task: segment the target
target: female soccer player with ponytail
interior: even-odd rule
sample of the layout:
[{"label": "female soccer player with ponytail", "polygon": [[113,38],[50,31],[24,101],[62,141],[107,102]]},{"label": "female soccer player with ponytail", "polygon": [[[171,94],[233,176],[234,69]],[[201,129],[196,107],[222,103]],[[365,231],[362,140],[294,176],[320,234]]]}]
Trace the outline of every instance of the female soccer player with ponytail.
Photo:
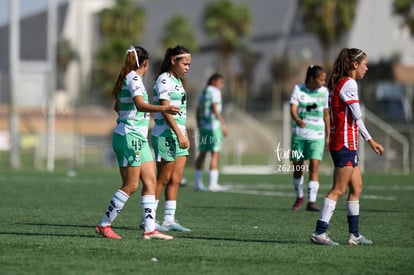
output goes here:
[{"label": "female soccer player with ponytail", "polygon": [[107,209],[99,223],[96,227],[96,232],[106,238],[115,239],[121,239],[121,237],[112,230],[111,225],[131,195],[136,192],[140,179],[143,184],[141,201],[141,205],[144,215],[144,228],[143,239],[155,239],[170,240],[174,237],[156,231],[155,218],[156,211],[155,194],[156,186],[155,165],[148,142],[147,137],[150,118],[149,112],[164,112],[173,115],[179,113],[179,108],[171,105],[165,105],[157,106],[148,104],[148,95],[142,80],[149,67],[148,52],[141,47],[135,46],[131,46],[127,51],[126,60],[120,72],[112,93],[115,100],[115,104],[114,108],[118,115],[117,124],[113,133],[112,145],[117,157],[122,181],[122,186],[114,194]]},{"label": "female soccer player with ponytail", "polygon": [[359,233],[359,219],[360,213],[359,200],[362,189],[362,181],[357,151],[358,145],[358,132],[378,155],[382,155],[385,152],[383,146],[375,141],[368,132],[361,118],[361,111],[359,103],[357,82],[354,80],[363,78],[367,70],[367,56],[362,50],[354,48],[345,48],[341,50],[334,64],[333,71],[328,83],[331,126],[329,145],[329,149],[334,163],[334,167],[333,185],[324,200],[316,226],[315,230],[311,237],[311,242],[316,244],[329,245],[340,245],[336,242],[332,241],[326,233],[337,202],[346,192],[349,187],[349,193],[347,199],[346,206],[349,229],[349,234],[348,245],[354,245],[370,244],[374,243]]},{"label": "female soccer player with ponytail", "polygon": [[175,47],[167,49],[154,86],[153,100],[155,105],[165,106],[174,105],[180,108],[179,113],[174,115],[166,112],[156,113],[154,120],[155,124],[152,130],[152,144],[154,149],[157,166],[157,184],[156,193],[157,205],[164,188],[165,194],[164,215],[162,224],[159,228],[164,231],[176,231],[187,232],[192,230],[179,224],[175,218],[177,203],[178,192],[189,152],[190,144],[186,127],[187,105],[187,95],[183,85],[182,80],[189,71],[191,63],[191,54],[187,49],[179,45]]}]

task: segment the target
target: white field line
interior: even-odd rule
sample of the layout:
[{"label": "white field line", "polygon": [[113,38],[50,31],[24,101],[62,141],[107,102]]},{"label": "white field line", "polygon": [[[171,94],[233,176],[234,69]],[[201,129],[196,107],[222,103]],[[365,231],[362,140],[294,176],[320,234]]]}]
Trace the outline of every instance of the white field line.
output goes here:
[{"label": "white field line", "polygon": [[[246,185],[244,184],[231,184],[227,183],[223,185],[228,188],[227,193],[234,193],[250,195],[266,196],[283,197],[290,197],[294,196],[293,187],[289,184],[270,184],[262,183]],[[414,191],[414,186],[398,186],[394,185],[380,186],[374,186],[370,185],[369,188],[363,188],[370,190],[393,190],[393,191],[397,190]],[[363,194],[361,196],[362,199],[381,200],[395,200],[398,199],[394,196],[382,196]],[[321,185],[321,189],[325,189],[327,190],[331,187],[327,185]],[[275,190],[292,190],[290,191],[277,191]]]}]

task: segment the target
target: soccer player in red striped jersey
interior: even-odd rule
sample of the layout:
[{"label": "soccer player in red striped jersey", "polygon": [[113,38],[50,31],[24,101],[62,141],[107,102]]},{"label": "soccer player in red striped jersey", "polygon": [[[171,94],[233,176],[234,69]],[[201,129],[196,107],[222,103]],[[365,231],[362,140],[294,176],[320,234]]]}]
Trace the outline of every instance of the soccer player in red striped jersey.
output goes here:
[{"label": "soccer player in red striped jersey", "polygon": [[363,78],[367,70],[367,56],[362,50],[354,48],[343,48],[339,54],[334,64],[333,71],[328,83],[329,95],[330,120],[331,129],[330,133],[329,148],[335,166],[334,170],[333,185],[324,200],[316,226],[315,230],[311,237],[311,242],[316,244],[329,245],[340,245],[336,242],[332,241],[326,233],[337,202],[346,192],[348,187],[349,189],[346,205],[348,223],[349,227],[349,234],[348,245],[372,244],[372,242],[359,233],[359,200],[362,189],[362,182],[361,173],[358,163],[358,135],[360,134],[364,139],[379,156],[385,152],[383,146],[375,141],[371,136],[366,128],[364,123],[361,118],[361,111],[359,103],[357,82],[355,80]]}]

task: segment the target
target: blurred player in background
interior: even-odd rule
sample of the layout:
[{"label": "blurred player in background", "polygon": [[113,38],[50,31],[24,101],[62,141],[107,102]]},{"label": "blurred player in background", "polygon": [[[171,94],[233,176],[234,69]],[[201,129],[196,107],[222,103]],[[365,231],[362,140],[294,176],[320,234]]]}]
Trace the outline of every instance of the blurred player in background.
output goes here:
[{"label": "blurred player in background", "polygon": [[[326,78],[326,73],[322,67],[315,65],[310,65],[307,70],[305,82],[294,87],[290,101],[290,110],[293,121],[291,148],[291,159],[293,163],[294,170],[293,175],[293,183],[296,194],[296,200],[291,209],[295,211],[299,210],[305,200],[304,195],[304,179],[303,172],[309,170],[308,193],[308,201],[306,210],[311,211],[318,211],[320,210],[316,203],[319,186],[319,166],[320,162],[323,158],[325,147],[328,144],[329,130],[328,89],[324,87]],[[304,160],[309,160],[309,167],[304,165]]]},{"label": "blurred player in background", "polygon": [[127,51],[125,63],[120,72],[112,92],[114,98],[116,102],[114,108],[118,115],[117,124],[113,133],[112,145],[117,157],[122,181],[122,185],[120,189],[115,192],[105,213],[96,228],[96,232],[107,238],[116,239],[122,239],[112,230],[111,225],[124,206],[130,196],[136,192],[140,179],[143,184],[141,200],[141,205],[144,215],[144,230],[143,239],[156,239],[171,240],[173,237],[157,231],[155,226],[156,210],[155,192],[156,186],[155,164],[152,155],[148,142],[147,137],[150,118],[149,112],[165,112],[171,114],[178,114],[179,108],[172,105],[165,105],[157,106],[148,104],[148,95],[142,80],[149,67],[148,52],[141,47],[135,46],[131,46]]},{"label": "blurred player in background", "polygon": [[362,50],[354,48],[344,48],[340,52],[334,64],[333,71],[328,83],[331,127],[329,144],[329,148],[334,164],[333,185],[324,200],[316,226],[315,230],[310,239],[312,243],[326,245],[339,245],[338,243],[331,240],[327,233],[328,226],[335,209],[337,201],[344,195],[349,187],[346,205],[347,217],[349,229],[348,245],[359,245],[372,244],[373,242],[360,234],[359,229],[360,206],[359,201],[362,190],[362,180],[357,151],[359,133],[368,142],[374,152],[381,156],[384,152],[383,146],[375,141],[368,132],[362,119],[361,111],[359,103],[358,90],[356,79],[363,79],[367,69],[367,56]]},{"label": "blurred player in background", "polygon": [[152,144],[154,149],[157,166],[157,183],[156,194],[157,206],[162,192],[165,187],[165,194],[164,215],[160,230],[167,231],[181,231],[185,232],[191,230],[179,224],[175,218],[178,192],[189,152],[190,144],[186,127],[187,105],[187,96],[182,83],[181,79],[185,77],[190,68],[191,62],[191,55],[187,49],[179,45],[175,47],[167,49],[153,89],[153,103],[162,106],[168,106],[171,104],[180,108],[180,112],[176,115],[172,115],[166,112],[156,113],[154,120],[155,124],[152,130]]},{"label": "blurred player in background", "polygon": [[[222,75],[218,73],[214,73],[209,78],[206,86],[200,95],[196,115],[197,125],[199,132],[199,154],[195,162],[195,191],[205,191],[207,190],[215,192],[225,191],[227,189],[218,183],[219,173],[219,156],[222,146],[222,137],[227,135],[227,127],[221,114],[222,110],[222,98],[221,91],[224,85],[224,80]],[[209,183],[207,189],[203,184],[203,165],[208,152],[211,152],[211,158],[209,168]]]}]

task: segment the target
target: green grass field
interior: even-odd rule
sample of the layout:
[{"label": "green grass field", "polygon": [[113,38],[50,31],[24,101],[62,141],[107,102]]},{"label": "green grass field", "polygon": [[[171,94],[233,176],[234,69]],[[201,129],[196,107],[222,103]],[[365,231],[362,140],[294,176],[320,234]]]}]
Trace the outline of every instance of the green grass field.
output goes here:
[{"label": "green grass field", "polygon": [[[0,214],[0,274],[7,274],[414,274],[414,177],[395,175],[364,175],[364,191],[361,200],[361,233],[374,241],[374,245],[351,247],[345,244],[348,236],[344,199],[338,202],[337,209],[331,221],[330,232],[332,239],[341,243],[339,247],[316,246],[309,243],[309,237],[314,229],[318,214],[304,211],[294,212],[290,211],[294,196],[289,175],[221,175],[221,183],[230,186],[230,193],[194,192],[192,188],[192,170],[185,171],[189,186],[180,188],[177,217],[183,225],[190,227],[194,231],[187,233],[172,232],[176,239],[172,241],[143,241],[138,227],[141,216],[139,194],[132,196],[113,226],[114,230],[122,236],[123,240],[112,240],[96,237],[94,227],[103,214],[111,197],[120,184],[117,170],[103,171],[80,171],[76,177],[68,177],[65,172],[46,173],[31,171],[1,171],[0,176],[1,209]],[[322,176],[318,204],[331,186],[331,176]],[[162,202],[157,216],[162,217]]]}]

